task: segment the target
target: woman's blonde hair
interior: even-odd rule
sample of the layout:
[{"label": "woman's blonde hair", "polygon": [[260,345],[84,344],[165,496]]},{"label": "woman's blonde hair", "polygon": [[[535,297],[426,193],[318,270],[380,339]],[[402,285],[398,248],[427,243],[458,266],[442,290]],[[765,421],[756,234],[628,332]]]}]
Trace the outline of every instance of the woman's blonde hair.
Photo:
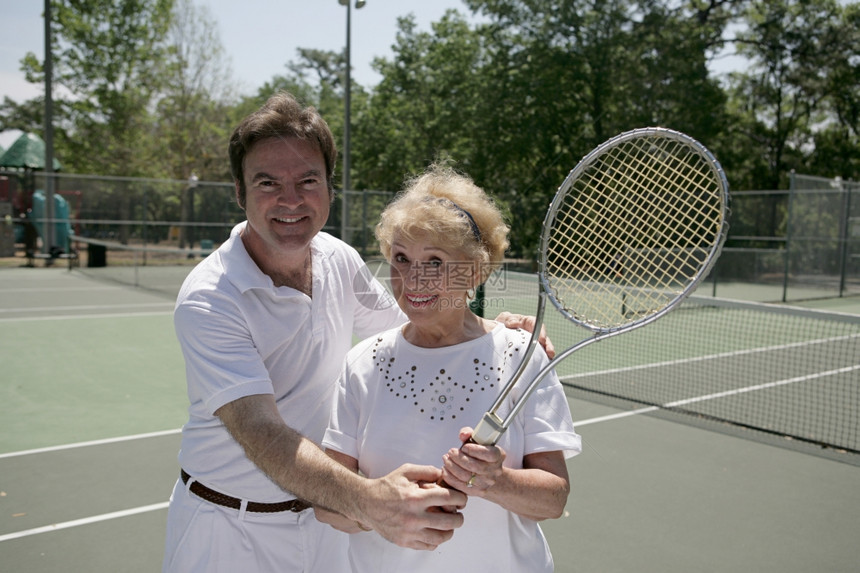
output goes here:
[{"label": "woman's blonde hair", "polygon": [[422,174],[407,181],[405,187],[385,209],[376,228],[376,234],[383,256],[390,261],[393,236],[398,233],[411,240],[418,236],[426,237],[433,242],[461,251],[476,265],[478,284],[485,282],[491,273],[500,267],[509,244],[508,237],[509,229],[493,200],[467,176],[459,173],[449,166],[433,164]]}]

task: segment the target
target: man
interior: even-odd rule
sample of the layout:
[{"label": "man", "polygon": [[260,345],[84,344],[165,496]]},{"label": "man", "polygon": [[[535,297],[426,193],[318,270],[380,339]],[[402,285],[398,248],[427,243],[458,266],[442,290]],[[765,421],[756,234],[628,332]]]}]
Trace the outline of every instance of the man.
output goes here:
[{"label": "man", "polygon": [[336,150],[329,127],[313,108],[304,108],[290,94],[280,93],[242,121],[231,136],[229,151],[238,202],[248,218],[219,249],[192,270],[180,291],[175,310],[175,327],[185,359],[190,407],[179,456],[182,472],[170,499],[164,572],[223,571],[335,572],[348,570],[345,535],[315,520],[310,504],[336,511],[403,547],[431,550],[449,538],[462,523],[462,514],[437,511],[438,506],[463,506],[467,498],[459,492],[436,486],[441,469],[407,464],[381,479],[366,479],[334,462],[317,447],[326,427],[335,383],[354,334],[365,337],[406,322],[396,305],[367,304],[386,295],[383,287],[373,280],[359,285],[364,265],[356,250],[320,231],[329,215]]}]

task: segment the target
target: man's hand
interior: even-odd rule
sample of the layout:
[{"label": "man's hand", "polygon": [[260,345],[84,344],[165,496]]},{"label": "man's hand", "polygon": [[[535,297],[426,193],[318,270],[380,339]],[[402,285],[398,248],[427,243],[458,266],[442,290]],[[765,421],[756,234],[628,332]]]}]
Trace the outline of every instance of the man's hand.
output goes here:
[{"label": "man's hand", "polygon": [[437,467],[406,464],[382,478],[371,480],[369,496],[361,502],[363,516],[362,520],[389,541],[403,547],[422,550],[432,550],[452,537],[455,529],[463,525],[463,515],[458,512],[449,513],[441,510],[442,506],[464,507],[467,499],[463,493],[436,485],[442,473]]},{"label": "man's hand", "polygon": [[[320,508],[320,516],[340,530],[352,530],[351,520],[362,529],[372,528],[388,540],[403,547],[431,550],[452,537],[454,529],[463,525],[463,516],[459,512],[443,513],[441,506],[465,507],[467,497],[460,492],[437,486],[442,470],[431,466],[404,465],[387,475],[376,479],[367,479],[357,474],[357,459],[347,465],[333,459],[312,442],[288,427],[279,413],[272,395],[253,395],[238,399],[223,406],[216,412],[232,435],[243,447],[248,457],[282,488]],[[340,513],[346,521],[340,518],[330,512]]]},{"label": "man's hand", "polygon": [[[536,320],[536,316],[527,316],[503,311],[495,320],[503,324],[508,328],[520,328],[530,333],[534,331]],[[541,328],[538,341],[544,349],[549,359],[552,359],[555,355],[554,347],[547,334],[545,326],[542,325]]]},{"label": "man's hand", "polygon": [[348,518],[338,513],[322,508],[318,505],[313,507],[316,519],[322,523],[325,523],[340,531],[350,534],[357,533],[364,531],[369,531],[372,529],[364,525],[357,521]]}]

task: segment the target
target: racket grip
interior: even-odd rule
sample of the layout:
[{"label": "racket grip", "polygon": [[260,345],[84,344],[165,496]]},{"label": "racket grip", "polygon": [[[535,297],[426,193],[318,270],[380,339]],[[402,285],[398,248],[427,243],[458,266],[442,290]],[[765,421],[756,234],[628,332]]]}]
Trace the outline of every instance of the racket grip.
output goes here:
[{"label": "racket grip", "polygon": [[499,440],[506,429],[503,424],[503,421],[497,416],[490,412],[484,414],[481,420],[474,429],[471,439],[475,443],[488,446],[495,445]]}]

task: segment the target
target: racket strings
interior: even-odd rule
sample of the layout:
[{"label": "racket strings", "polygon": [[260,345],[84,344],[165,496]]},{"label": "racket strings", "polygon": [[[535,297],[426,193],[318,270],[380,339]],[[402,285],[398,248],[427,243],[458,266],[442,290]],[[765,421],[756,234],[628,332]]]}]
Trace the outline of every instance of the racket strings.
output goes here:
[{"label": "racket strings", "polygon": [[613,328],[658,312],[673,300],[697,278],[720,231],[722,213],[720,191],[709,164],[698,152],[680,141],[642,138],[611,148],[583,171],[566,192],[555,212],[547,242],[545,272],[552,294],[561,306],[579,321],[600,328]]}]

